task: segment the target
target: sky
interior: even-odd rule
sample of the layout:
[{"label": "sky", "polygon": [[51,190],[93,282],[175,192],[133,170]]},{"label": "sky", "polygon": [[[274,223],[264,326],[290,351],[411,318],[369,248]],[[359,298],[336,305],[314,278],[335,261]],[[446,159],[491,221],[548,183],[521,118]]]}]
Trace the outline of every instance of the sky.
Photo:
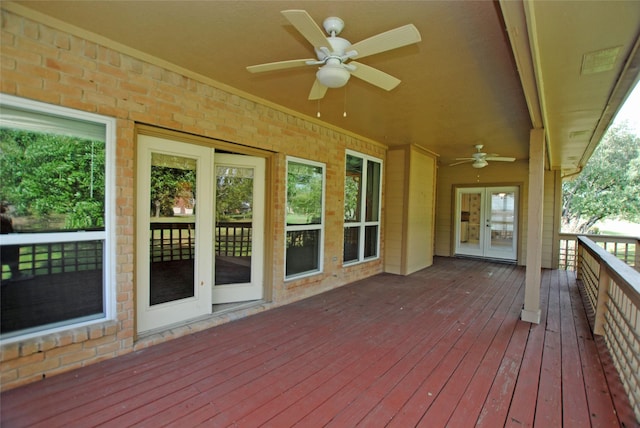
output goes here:
[{"label": "sky", "polygon": [[640,135],[640,81],[636,86],[615,118],[614,123],[620,122],[626,119],[635,131],[637,135]]}]

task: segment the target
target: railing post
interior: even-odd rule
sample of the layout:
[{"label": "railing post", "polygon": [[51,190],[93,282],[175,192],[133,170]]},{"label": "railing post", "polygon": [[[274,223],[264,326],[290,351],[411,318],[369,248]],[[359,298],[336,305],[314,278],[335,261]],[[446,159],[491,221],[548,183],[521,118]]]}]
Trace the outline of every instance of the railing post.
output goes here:
[{"label": "railing post", "polygon": [[635,255],[634,266],[635,270],[640,272],[640,239],[637,239],[635,245]]},{"label": "railing post", "polygon": [[605,334],[604,326],[606,322],[606,318],[607,306],[609,298],[609,287],[611,279],[606,266],[601,260],[600,262],[599,269],[597,301],[595,311],[594,330],[594,334],[601,335]]},{"label": "railing post", "polygon": [[582,269],[581,265],[582,265],[583,254],[582,254],[584,250],[582,244],[581,246],[580,241],[577,237],[575,243],[575,257],[574,261],[577,281],[582,279]]}]

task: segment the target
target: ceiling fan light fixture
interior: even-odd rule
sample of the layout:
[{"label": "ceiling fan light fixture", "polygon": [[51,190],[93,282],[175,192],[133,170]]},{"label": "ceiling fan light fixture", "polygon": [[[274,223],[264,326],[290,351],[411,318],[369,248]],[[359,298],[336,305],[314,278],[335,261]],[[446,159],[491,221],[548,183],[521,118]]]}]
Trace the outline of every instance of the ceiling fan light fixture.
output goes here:
[{"label": "ceiling fan light fixture", "polygon": [[486,160],[482,159],[478,159],[472,163],[473,168],[475,168],[479,169],[484,167],[488,165],[488,163]]},{"label": "ceiling fan light fixture", "polygon": [[339,88],[345,85],[348,81],[351,75],[352,74],[341,65],[343,64],[335,64],[327,63],[317,71],[316,76],[319,82],[323,85],[329,88]]}]

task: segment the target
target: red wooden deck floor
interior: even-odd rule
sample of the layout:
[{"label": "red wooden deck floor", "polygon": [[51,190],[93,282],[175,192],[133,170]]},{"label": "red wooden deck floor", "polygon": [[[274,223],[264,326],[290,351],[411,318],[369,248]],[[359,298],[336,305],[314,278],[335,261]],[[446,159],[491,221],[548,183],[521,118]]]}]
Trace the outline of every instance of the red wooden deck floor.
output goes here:
[{"label": "red wooden deck floor", "polygon": [[600,427],[633,426],[637,424],[601,340],[593,338],[573,272],[544,271],[542,292],[543,316],[540,326],[519,321],[524,289],[524,269],[509,265],[439,257],[432,267],[407,277],[382,274],[296,303],[3,393],[1,397],[1,423],[3,427],[173,426],[310,427],[381,427],[466,427],[479,426]]}]

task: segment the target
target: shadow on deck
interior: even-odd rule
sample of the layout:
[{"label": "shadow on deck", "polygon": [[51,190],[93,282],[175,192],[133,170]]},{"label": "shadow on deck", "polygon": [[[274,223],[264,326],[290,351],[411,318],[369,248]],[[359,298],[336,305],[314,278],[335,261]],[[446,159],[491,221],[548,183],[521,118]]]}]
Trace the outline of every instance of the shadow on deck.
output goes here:
[{"label": "shadow on deck", "polygon": [[547,270],[543,273],[541,325],[531,325],[519,320],[524,290],[524,269],[516,266],[461,259],[437,258],[434,266],[406,277],[382,274],[304,300],[3,393],[1,416],[2,426],[86,426],[171,425],[185,427],[203,424],[210,426],[337,426],[455,427],[542,426],[549,427],[638,426],[603,343],[593,336],[573,272]]}]

